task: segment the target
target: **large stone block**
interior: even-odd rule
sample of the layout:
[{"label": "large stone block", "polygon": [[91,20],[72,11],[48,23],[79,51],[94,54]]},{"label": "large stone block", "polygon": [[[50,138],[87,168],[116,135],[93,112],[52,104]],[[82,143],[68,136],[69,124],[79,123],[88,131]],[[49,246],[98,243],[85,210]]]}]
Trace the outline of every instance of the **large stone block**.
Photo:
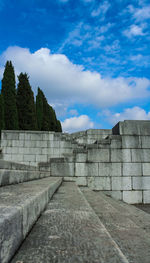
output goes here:
[{"label": "large stone block", "polygon": [[79,177],[82,176],[80,177],[91,176],[98,176],[98,163],[75,163],[75,176]]},{"label": "large stone block", "polygon": [[24,140],[12,140],[12,147],[24,147]]},{"label": "large stone block", "polygon": [[129,149],[111,149],[111,162],[131,162],[131,150]]},{"label": "large stone block", "polygon": [[133,189],[138,190],[150,190],[150,176],[148,177],[149,176],[145,177],[143,176],[141,177],[133,177]]},{"label": "large stone block", "polygon": [[140,148],[142,147],[141,142],[141,137],[139,136],[131,136],[133,135],[129,136],[125,135],[125,137],[123,134],[122,139],[122,148]]},{"label": "large stone block", "polygon": [[143,176],[150,176],[150,163],[144,163],[142,164],[143,170]]},{"label": "large stone block", "polygon": [[11,160],[15,162],[23,162],[24,160],[23,159],[23,155],[19,154],[14,154],[16,155],[12,154],[11,156]]},{"label": "large stone block", "polygon": [[80,163],[85,162],[87,161],[87,153],[76,153],[75,158],[77,163],[78,162],[82,162]]},{"label": "large stone block", "polygon": [[142,148],[150,148],[150,136],[141,136],[142,146]]},{"label": "large stone block", "polygon": [[126,120],[122,122],[120,122],[114,126],[112,130],[113,134],[128,135],[150,135],[150,121],[138,120]]},{"label": "large stone block", "polygon": [[88,182],[88,187],[89,187],[94,190],[111,190],[111,186],[110,177],[89,177],[87,178]]},{"label": "large stone block", "polygon": [[112,190],[131,190],[132,188],[131,181],[131,177],[112,177]]},{"label": "large stone block", "polygon": [[46,155],[36,155],[35,158],[36,156],[36,160],[35,161],[39,163],[40,162],[47,162],[48,160],[48,156]]},{"label": "large stone block", "polygon": [[47,141],[42,141],[38,140],[40,141],[34,141],[35,147],[44,148],[46,148],[48,144]]},{"label": "large stone block", "polygon": [[51,163],[51,176],[62,176],[60,177],[64,176],[66,177],[70,176],[74,176],[74,163]]},{"label": "large stone block", "polygon": [[109,162],[110,160],[110,153],[109,149],[89,149],[88,152],[88,161],[95,162]]},{"label": "large stone block", "polygon": [[77,177],[76,180],[76,184],[80,186],[87,186],[87,178],[85,177]]},{"label": "large stone block", "polygon": [[142,203],[142,191],[123,191],[123,201],[130,204]]},{"label": "large stone block", "polygon": [[30,149],[30,147],[34,148],[35,147],[37,142],[36,141],[32,141],[28,140],[25,139],[24,143],[24,147],[29,147]]},{"label": "large stone block", "polygon": [[150,160],[150,149],[131,149],[132,161],[133,162],[149,162]]},{"label": "large stone block", "polygon": [[140,163],[125,163],[121,164],[123,165],[123,176],[142,176],[142,164]]},{"label": "large stone block", "polygon": [[121,176],[121,163],[99,163],[99,176]]},{"label": "large stone block", "polygon": [[148,204],[150,204],[150,189],[149,191],[147,190],[148,191],[143,191],[143,203]]},{"label": "large stone block", "polygon": [[[25,162],[29,162],[27,161],[31,162],[35,162],[36,160],[36,156],[33,154],[24,154],[23,157],[23,161]],[[21,155],[20,154],[20,156],[21,156]]]}]

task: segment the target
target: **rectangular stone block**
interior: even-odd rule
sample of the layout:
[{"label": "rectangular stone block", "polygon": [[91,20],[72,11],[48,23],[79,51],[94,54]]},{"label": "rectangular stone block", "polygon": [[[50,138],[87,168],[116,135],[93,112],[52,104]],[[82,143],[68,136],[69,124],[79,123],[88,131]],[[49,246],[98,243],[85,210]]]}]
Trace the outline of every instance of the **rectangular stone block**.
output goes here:
[{"label": "rectangular stone block", "polygon": [[33,147],[31,148],[35,147],[36,141],[32,141],[28,140],[25,139],[24,143],[24,147],[30,147],[28,148]]},{"label": "rectangular stone block", "polygon": [[14,154],[16,155],[12,154],[11,159],[12,161],[17,162],[23,162],[24,160],[23,159],[23,155],[19,154]]},{"label": "rectangular stone block", "polygon": [[24,147],[24,141],[22,140],[12,140],[12,146],[15,147]]},{"label": "rectangular stone block", "polygon": [[23,157],[23,161],[26,162],[35,162],[36,160],[36,156],[31,154],[24,154]]},{"label": "rectangular stone block", "polygon": [[99,163],[99,176],[121,176],[121,163]]},{"label": "rectangular stone block", "polygon": [[34,141],[35,147],[44,148],[48,147],[47,146],[47,141],[42,141],[38,140],[40,141]]},{"label": "rectangular stone block", "polygon": [[111,149],[111,162],[131,162],[131,150],[129,149]]},{"label": "rectangular stone block", "polygon": [[150,148],[150,136],[141,136],[142,146],[142,148]]},{"label": "rectangular stone block", "polygon": [[143,191],[143,203],[148,204],[150,204],[150,191],[146,190],[148,191]]},{"label": "rectangular stone block", "polygon": [[76,162],[82,162],[80,163],[85,162],[87,161],[87,153],[76,153],[75,158],[76,158]]},{"label": "rectangular stone block", "polygon": [[35,133],[31,133],[30,138],[32,140],[38,141],[36,140],[40,141],[41,140],[42,142],[43,138],[43,132],[38,132],[40,133],[37,132]]},{"label": "rectangular stone block", "polygon": [[138,190],[150,190],[150,176],[148,177],[149,176],[145,177],[143,176],[141,177],[133,177],[133,189]]},{"label": "rectangular stone block", "polygon": [[77,177],[76,180],[76,184],[79,186],[87,186],[87,178],[85,177]]},{"label": "rectangular stone block", "polygon": [[75,163],[75,176],[79,177],[94,176],[98,176],[98,163]]},{"label": "rectangular stone block", "polygon": [[5,154],[3,158],[4,158],[5,161],[11,161],[12,159],[12,155],[10,154]]},{"label": "rectangular stone block", "polygon": [[141,142],[141,137],[139,136],[134,135],[136,136],[134,136],[130,135],[132,136],[123,135],[122,138],[122,148],[140,148],[142,147]]},{"label": "rectangular stone block", "polygon": [[88,182],[88,187],[89,187],[93,190],[111,190],[111,186],[110,177],[89,177],[87,178]]},{"label": "rectangular stone block", "polygon": [[130,204],[142,203],[142,191],[123,191],[123,201]]},{"label": "rectangular stone block", "polygon": [[123,165],[123,176],[142,176],[142,164],[140,163],[125,163],[121,164]]},{"label": "rectangular stone block", "polygon": [[143,170],[143,176],[150,176],[150,163],[144,163],[142,164]]},{"label": "rectangular stone block", "polygon": [[110,160],[110,154],[109,149],[89,149],[88,152],[88,161],[97,162],[109,162]]},{"label": "rectangular stone block", "polygon": [[36,160],[34,160],[38,163],[39,162],[47,162],[48,160],[48,156],[46,155],[36,155],[35,158],[36,156]]},{"label": "rectangular stone block", "polygon": [[131,181],[131,177],[112,177],[112,190],[121,190],[119,191],[124,190],[131,190],[132,188]]},{"label": "rectangular stone block", "polygon": [[122,148],[122,141],[121,140],[117,140],[116,138],[116,140],[112,139],[111,142],[110,147],[113,148],[117,148],[118,149]]},{"label": "rectangular stone block", "polygon": [[60,141],[51,141],[53,140],[47,142],[47,147],[50,148],[60,148]]},{"label": "rectangular stone block", "polygon": [[19,142],[20,140],[24,141],[25,139],[25,132],[21,133],[23,132],[19,132]]},{"label": "rectangular stone block", "polygon": [[111,197],[117,200],[122,200],[123,196],[122,191],[111,191]]},{"label": "rectangular stone block", "polygon": [[150,160],[150,149],[131,149],[132,161],[133,162],[149,162]]},{"label": "rectangular stone block", "polygon": [[150,135],[150,121],[140,120],[126,120],[121,122],[120,122],[115,125],[112,130],[113,134],[128,135]]},{"label": "rectangular stone block", "polygon": [[51,176],[66,176],[64,177],[70,176],[74,176],[74,163],[51,163]]},{"label": "rectangular stone block", "polygon": [[53,154],[53,148],[40,148],[41,150],[41,154]]}]

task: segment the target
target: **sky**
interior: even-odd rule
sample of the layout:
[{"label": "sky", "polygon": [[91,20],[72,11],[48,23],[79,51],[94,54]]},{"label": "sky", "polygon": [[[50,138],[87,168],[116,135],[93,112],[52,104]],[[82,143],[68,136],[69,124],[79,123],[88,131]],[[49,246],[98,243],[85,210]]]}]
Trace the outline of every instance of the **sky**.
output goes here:
[{"label": "sky", "polygon": [[36,97],[38,86],[42,89],[50,105],[54,107],[58,118],[61,122],[64,131],[69,133],[92,128],[103,129],[112,128],[118,121],[122,121],[126,119],[146,120],[150,120],[150,4],[149,0],[115,0],[111,1],[105,0],[4,0],[0,0],[0,80],[2,79],[6,61],[11,60],[15,70],[17,84],[17,75],[21,72],[26,72],[30,76],[29,80]]}]

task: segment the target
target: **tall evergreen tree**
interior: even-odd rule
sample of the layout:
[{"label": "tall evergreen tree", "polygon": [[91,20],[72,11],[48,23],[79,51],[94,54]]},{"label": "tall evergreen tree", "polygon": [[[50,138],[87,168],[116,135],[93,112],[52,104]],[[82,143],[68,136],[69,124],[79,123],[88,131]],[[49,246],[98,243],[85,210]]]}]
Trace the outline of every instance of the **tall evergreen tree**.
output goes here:
[{"label": "tall evergreen tree", "polygon": [[36,110],[37,122],[38,130],[39,130],[41,131],[43,123],[44,108],[43,103],[44,105],[43,97],[44,95],[41,89],[39,87],[38,89],[38,93],[36,97]]},{"label": "tall evergreen tree", "polygon": [[3,128],[4,130],[5,125],[4,127],[4,106],[3,97],[1,93],[0,96],[0,133]]},{"label": "tall evergreen tree", "polygon": [[17,104],[18,112],[19,124],[19,128],[22,130],[36,130],[37,128],[36,112],[35,107],[33,91],[32,90],[29,82],[29,78],[27,74],[20,73],[19,77],[18,75],[19,84],[18,82],[17,97]]},{"label": "tall evergreen tree", "polygon": [[62,132],[62,128],[61,123],[58,119],[56,125],[57,125],[56,128],[56,132]]},{"label": "tall evergreen tree", "polygon": [[7,130],[13,130],[18,129],[18,117],[16,101],[16,90],[15,75],[13,66],[11,61],[7,61],[6,63],[2,81],[2,88],[1,92],[3,97],[4,103],[4,113],[5,127],[3,127]]}]

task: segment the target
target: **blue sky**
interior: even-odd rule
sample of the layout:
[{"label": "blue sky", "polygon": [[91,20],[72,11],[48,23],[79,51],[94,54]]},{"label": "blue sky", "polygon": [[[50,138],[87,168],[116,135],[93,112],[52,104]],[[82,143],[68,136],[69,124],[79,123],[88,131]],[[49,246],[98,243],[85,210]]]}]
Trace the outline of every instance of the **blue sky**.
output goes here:
[{"label": "blue sky", "polygon": [[143,0],[115,0],[111,1],[105,0],[47,0],[43,1],[39,0],[0,0],[0,79],[2,79],[5,64],[7,60],[11,60],[15,68],[16,76],[22,71],[28,73],[30,77],[30,82],[35,93],[38,86],[43,90],[49,102],[55,109],[59,119],[62,121],[64,131],[71,132],[91,128],[110,128],[116,123],[121,120],[128,119],[150,119],[150,9],[150,5],[149,1]]}]

